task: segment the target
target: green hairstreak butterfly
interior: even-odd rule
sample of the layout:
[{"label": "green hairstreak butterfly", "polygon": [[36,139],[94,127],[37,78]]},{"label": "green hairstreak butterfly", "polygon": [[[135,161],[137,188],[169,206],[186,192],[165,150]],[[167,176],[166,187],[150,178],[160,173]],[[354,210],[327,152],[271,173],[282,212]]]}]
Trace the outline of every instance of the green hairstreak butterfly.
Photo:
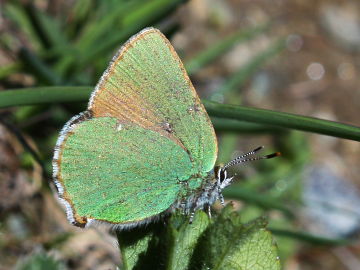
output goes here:
[{"label": "green hairstreak butterfly", "polygon": [[274,157],[278,154],[252,158],[247,158],[262,148],[261,147],[235,159],[222,167],[214,167],[217,156],[217,139],[211,122],[179,58],[171,44],[159,30],[152,28],[146,28],[128,40],[115,56],[100,80],[92,94],[86,111],[70,119],[63,128],[56,144],[53,162],[53,175],[60,199],[66,207],[68,219],[72,224],[83,227],[99,221],[115,224],[119,227],[129,227],[148,222],[161,214],[180,208],[186,213],[192,215],[195,210],[206,208],[210,212],[210,206],[217,200],[225,203],[220,191],[231,183],[232,177],[227,176],[227,168],[243,161]]}]

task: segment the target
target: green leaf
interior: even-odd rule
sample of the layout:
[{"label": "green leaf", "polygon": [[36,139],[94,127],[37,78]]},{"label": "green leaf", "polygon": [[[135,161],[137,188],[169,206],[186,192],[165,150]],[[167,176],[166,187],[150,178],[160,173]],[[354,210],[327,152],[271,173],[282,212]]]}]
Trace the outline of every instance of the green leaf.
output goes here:
[{"label": "green leaf", "polygon": [[172,269],[176,270],[187,269],[198,239],[207,227],[209,223],[209,219],[203,211],[196,213],[192,225],[189,224],[189,217],[185,216],[181,213],[177,213],[170,217],[167,225],[160,223],[151,224],[145,227],[140,227],[129,230],[117,232],[117,235],[122,258],[122,269],[126,269],[130,270],[137,269]]},{"label": "green leaf", "polygon": [[174,239],[169,252],[168,269],[180,270],[184,270],[188,269],[189,263],[192,255],[197,244],[198,239],[203,233],[208,226],[210,221],[206,214],[200,210],[195,217],[192,224],[190,226],[188,217],[176,215],[172,217],[169,229],[172,239]]},{"label": "green leaf", "polygon": [[239,214],[233,210],[231,205],[228,205],[217,218],[211,219],[202,211],[197,211],[192,224],[189,223],[189,217],[177,212],[168,219],[166,225],[162,222],[152,224],[146,227],[140,227],[127,231],[122,231],[117,233],[122,256],[122,269],[132,270],[139,269],[160,269],[173,270],[218,269],[226,270],[235,269],[280,269],[276,246],[273,243],[270,233],[264,229],[266,224],[262,218],[248,225],[240,224]]},{"label": "green leaf", "polygon": [[[122,260],[122,269],[126,270],[136,269],[136,266],[141,264],[141,260],[146,256],[146,253],[149,248],[151,241],[154,237],[154,233],[148,229],[143,230],[135,229],[129,232],[127,231],[117,233],[118,240],[120,248]],[[154,262],[150,263],[146,260],[149,265],[153,265]],[[151,245],[154,246],[154,244]]]},{"label": "green leaf", "polygon": [[264,220],[260,218],[249,224],[245,225],[241,224],[239,214],[232,211],[232,207],[228,205],[211,225],[198,243],[198,250],[195,251],[202,260],[195,262],[194,269],[230,270],[234,269],[250,270],[265,269],[269,270],[276,269],[280,269],[280,262],[277,253],[277,249],[273,242],[271,235],[265,228],[266,224]]}]

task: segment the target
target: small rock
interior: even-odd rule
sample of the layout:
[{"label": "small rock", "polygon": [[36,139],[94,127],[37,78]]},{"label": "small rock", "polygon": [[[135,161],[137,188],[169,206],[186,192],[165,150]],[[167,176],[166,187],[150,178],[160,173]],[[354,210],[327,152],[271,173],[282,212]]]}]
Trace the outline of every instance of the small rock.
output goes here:
[{"label": "small rock", "polygon": [[330,4],[325,4],[321,7],[320,12],[320,20],[323,26],[329,34],[334,40],[334,41],[344,48],[351,51],[359,51],[360,45],[360,8],[358,4],[352,3],[343,3],[338,5]]},{"label": "small rock", "polygon": [[310,169],[308,176],[304,184],[303,198],[304,206],[304,216],[307,221],[306,225],[308,230],[315,234],[333,238],[346,237],[358,231],[360,227],[360,211],[358,206],[360,205],[360,195],[356,188],[348,181],[337,176],[332,169],[324,166],[317,166]]}]

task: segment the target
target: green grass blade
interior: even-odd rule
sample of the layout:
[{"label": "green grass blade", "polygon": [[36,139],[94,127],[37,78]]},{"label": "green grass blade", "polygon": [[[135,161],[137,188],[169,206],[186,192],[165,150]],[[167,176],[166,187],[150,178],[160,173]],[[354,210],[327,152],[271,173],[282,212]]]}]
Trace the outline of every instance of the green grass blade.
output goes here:
[{"label": "green grass blade", "polygon": [[64,31],[60,22],[60,21],[55,18],[50,16],[46,13],[41,12],[38,10],[34,10],[35,14],[38,18],[37,20],[39,21],[42,26],[43,30],[43,34],[45,35],[51,46],[51,48],[54,47],[66,48],[70,46],[70,44],[69,40]]},{"label": "green grass blade", "polygon": [[256,194],[255,190],[246,189],[239,187],[235,187],[234,185],[234,187],[226,189],[223,191],[223,195],[228,198],[232,199],[243,200],[247,202],[247,203],[254,204],[264,209],[276,209],[282,212],[289,217],[292,218],[294,217],[294,213],[291,210],[291,209],[286,206],[284,206],[282,202],[279,202],[277,198],[273,198],[269,196],[267,196],[263,194]]},{"label": "green grass blade", "polygon": [[189,75],[193,74],[206,65],[230,49],[235,45],[240,42],[248,41],[267,30],[271,24],[268,23],[252,28],[246,30],[242,30],[233,34],[226,38],[213,45],[195,56],[190,60],[185,63],[185,67]]},{"label": "green grass blade", "polygon": [[242,67],[230,76],[226,81],[222,87],[215,92],[212,96],[221,94],[225,94],[236,90],[243,85],[250,76],[259,70],[260,66],[261,66],[268,60],[280,53],[285,47],[285,40],[281,39],[272,44],[271,46],[251,59],[246,65]]},{"label": "green grass blade", "polygon": [[24,10],[30,22],[33,29],[42,45],[42,47],[47,49],[53,46],[52,41],[48,34],[49,32],[46,31],[45,25],[41,19],[40,18],[40,13],[37,9],[35,5],[32,3],[28,3],[24,5]]},{"label": "green grass blade", "polygon": [[[25,8],[25,7],[14,1],[15,2],[7,1],[9,2],[3,5],[5,6],[1,6],[3,14],[11,20],[25,35],[29,40],[29,41],[35,49],[41,48],[42,46],[41,42],[39,39],[39,37],[32,26],[32,25],[26,13]],[[4,33],[1,34],[4,35]]]},{"label": "green grass blade", "polygon": [[81,60],[79,68],[86,66],[90,62],[92,62],[100,56],[111,51],[116,47],[120,47],[118,46],[128,39],[128,37],[145,27],[151,24],[158,19],[163,17],[163,15],[167,14],[176,8],[180,4],[186,1],[182,0],[155,0],[151,1],[145,2],[135,11],[125,15],[122,19],[121,26],[123,30],[118,32],[118,34],[110,36],[100,42],[101,43],[97,42],[91,46],[91,53],[87,53]]},{"label": "green grass blade", "polygon": [[[276,126],[281,128],[285,128],[311,132],[353,140],[360,141],[360,127],[340,123],[316,118],[303,116],[287,113],[263,109],[240,106],[222,104],[206,100],[202,100],[209,114],[213,117],[217,117],[237,120],[261,124]],[[16,90],[0,91],[0,108],[14,106],[61,102],[71,102],[84,101],[88,100],[91,91],[94,87],[67,87],[53,87],[31,88]]]},{"label": "green grass blade", "polygon": [[84,28],[87,24],[92,22],[93,15],[97,10],[96,6],[96,2],[91,0],[79,0],[75,2],[74,1],[74,5],[70,13],[67,14],[67,18],[64,20],[69,21],[73,22],[72,23],[67,25],[66,30],[65,30],[70,39],[76,38],[78,33]]},{"label": "green grass blade", "polygon": [[45,84],[57,85],[61,84],[62,80],[58,74],[52,71],[50,67],[43,62],[41,58],[40,58],[35,54],[26,48],[25,47],[20,50],[19,54],[19,58],[23,61],[23,65],[29,73],[33,74],[36,78],[41,80],[45,82]]},{"label": "green grass blade", "polygon": [[36,87],[34,88],[28,88],[18,89],[12,90],[0,91],[0,108],[15,106],[28,105],[32,105],[53,103],[66,102],[76,102],[85,101],[89,99],[90,94],[93,89],[92,87]]},{"label": "green grass blade", "polygon": [[104,39],[102,38],[109,33],[109,29],[116,27],[118,20],[122,17],[126,16],[126,14],[130,13],[134,6],[139,6],[139,1],[132,1],[125,4],[115,6],[106,16],[102,16],[102,18],[97,20],[92,21],[88,23],[83,31],[82,35],[78,38],[77,47],[80,51],[88,51],[92,45],[93,46],[99,43],[98,41]]},{"label": "green grass blade", "polygon": [[342,245],[348,245],[352,243],[350,240],[343,238],[329,238],[317,236],[306,232],[292,231],[281,229],[272,228],[268,228],[274,235],[291,238],[305,242],[309,243],[313,245],[333,246]]},{"label": "green grass blade", "polygon": [[215,117],[211,117],[211,120],[217,131],[240,132],[244,134],[246,133],[251,134],[261,134],[265,133],[278,134],[286,132],[284,129],[268,125],[253,123],[244,121],[240,121],[232,119],[228,119]]},{"label": "green grass blade", "polygon": [[205,106],[209,115],[217,117],[234,119],[256,123],[276,126],[278,127],[298,130],[316,133],[326,135],[353,140],[360,141],[360,127],[340,123],[316,118],[281,112],[256,108],[222,104],[206,100],[202,100]]},{"label": "green grass blade", "polygon": [[109,34],[105,27],[113,18],[106,19],[105,23],[101,21],[95,30],[94,35],[97,36],[101,35],[102,33],[107,35],[101,37],[101,42],[97,39],[93,39],[91,30],[87,35],[88,29],[84,33],[84,37],[80,37],[79,41],[74,50],[75,54],[65,56],[57,66],[61,66],[62,73],[67,71],[65,70],[71,70],[72,72],[84,70],[89,63],[93,63],[103,57],[109,57],[108,53],[112,51],[116,48],[119,48],[129,37],[142,29],[161,19],[172,11],[180,4],[187,0],[155,0],[151,1],[142,2],[133,7],[133,3],[126,4],[127,7],[131,7],[130,11],[126,10],[122,11],[124,16],[117,14],[121,18],[115,17],[116,21],[112,26],[113,30],[117,28],[116,34]]}]

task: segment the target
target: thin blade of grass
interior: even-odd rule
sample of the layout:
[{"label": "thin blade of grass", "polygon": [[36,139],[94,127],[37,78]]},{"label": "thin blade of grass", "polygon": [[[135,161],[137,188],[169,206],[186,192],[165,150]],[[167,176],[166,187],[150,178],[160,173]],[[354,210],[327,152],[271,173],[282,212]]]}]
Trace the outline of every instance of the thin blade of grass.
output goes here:
[{"label": "thin blade of grass", "polygon": [[228,198],[242,200],[246,201],[247,203],[254,204],[264,209],[270,210],[272,209],[276,209],[282,212],[287,216],[291,218],[295,217],[294,216],[293,212],[281,202],[279,202],[277,198],[273,198],[264,194],[258,194],[253,190],[246,189],[242,188],[228,188],[223,191],[223,195]]},{"label": "thin blade of grass", "polygon": [[39,87],[18,89],[10,90],[0,91],[0,108],[15,106],[28,105],[33,105],[53,103],[66,102],[81,102],[88,100],[91,92],[94,89],[91,87],[60,87]]},{"label": "thin blade of grass", "polygon": [[131,13],[133,8],[140,5],[139,1],[131,1],[131,2],[124,4],[116,6],[106,16],[102,16],[101,20],[95,20],[88,23],[83,31],[82,35],[78,39],[76,47],[81,51],[87,51],[96,44],[98,44],[98,41],[109,33],[109,29],[116,27],[118,20],[125,16],[129,13]]},{"label": "thin blade of grass", "polygon": [[[316,118],[269,110],[249,107],[222,104],[206,100],[202,100],[209,115],[213,117],[232,119],[249,122],[275,126],[282,128],[294,129],[304,131],[312,132],[352,140],[360,141],[360,127],[350,125]],[[17,90],[0,91],[0,108],[23,105],[64,102],[71,102],[84,101],[88,100],[90,94],[94,87],[67,87],[54,87],[28,88]]]},{"label": "thin blade of grass", "polygon": [[125,42],[131,35],[137,32],[145,27],[150,25],[156,21],[163,17],[164,14],[167,14],[172,11],[180,4],[187,0],[155,0],[153,1],[145,2],[135,11],[125,15],[122,19],[121,27],[123,30],[116,35],[109,36],[105,39],[100,42],[96,42],[91,48],[91,53],[84,54],[84,56],[79,64],[79,69],[85,66],[89,63],[93,61],[103,54],[108,53]]},{"label": "thin blade of grass", "polygon": [[185,67],[189,75],[193,74],[206,65],[213,61],[218,57],[223,54],[230,49],[235,45],[241,42],[244,42],[250,40],[260,34],[266,31],[270,27],[270,22],[265,24],[248,29],[239,31],[222,40],[208,48],[196,55],[190,60],[185,62]]},{"label": "thin blade of grass", "polygon": [[76,38],[79,32],[91,22],[93,17],[93,14],[97,12],[97,7],[96,9],[97,2],[90,0],[79,0],[75,2],[74,1],[74,5],[71,11],[67,15],[66,21],[71,22],[67,26],[65,31],[70,38],[71,39]]},{"label": "thin blade of grass", "polygon": [[251,134],[259,134],[270,133],[272,134],[283,133],[287,131],[281,128],[268,125],[252,123],[251,122],[241,121],[231,119],[227,119],[215,117],[211,117],[211,120],[217,131],[240,132],[244,134],[246,133]]},{"label": "thin blade of grass", "polygon": [[37,55],[31,52],[31,51],[24,47],[20,50],[19,54],[19,58],[23,61],[23,65],[29,73],[33,74],[36,78],[41,80],[46,84],[57,85],[61,84],[62,80],[57,73],[53,72],[50,67],[45,64]]},{"label": "thin blade of grass", "polygon": [[34,31],[34,32],[41,43],[43,48],[48,49],[52,47],[52,42],[46,30],[45,30],[43,22],[41,21],[39,17],[39,13],[33,3],[30,2],[24,5],[24,10]]},{"label": "thin blade of grass", "polygon": [[330,238],[322,237],[307,233],[308,232],[293,231],[281,229],[272,228],[268,228],[274,235],[291,238],[305,242],[309,243],[313,245],[331,246],[344,245],[348,245],[352,243],[352,241],[348,239],[342,238]]},{"label": "thin blade of grass", "polygon": [[5,16],[11,19],[11,20],[25,35],[27,37],[34,48],[37,49],[41,48],[42,46],[41,42],[30,21],[29,18],[26,13],[24,6],[21,5],[15,2],[9,2],[4,5],[3,10]]},{"label": "thin blade of grass", "polygon": [[37,19],[40,23],[43,29],[43,34],[47,36],[46,37],[50,44],[50,48],[57,47],[63,48],[70,47],[70,43],[68,38],[65,34],[64,30],[60,27],[62,26],[59,20],[56,19],[52,17],[45,13],[38,11],[40,10],[35,10],[33,15],[37,16]]},{"label": "thin blade of grass", "polygon": [[[57,65],[61,66],[62,72],[66,73],[66,70],[71,70],[71,73],[79,73],[86,68],[89,63],[93,63],[104,57],[108,57],[109,52],[112,52],[115,48],[119,48],[128,38],[137,32],[161,19],[175,9],[178,5],[188,0],[155,0],[153,1],[143,2],[132,12],[128,12],[124,13],[119,22],[111,27],[118,29],[116,35],[112,34],[102,37],[100,42],[98,39],[94,40],[92,38],[88,41],[81,42],[74,50],[75,54],[64,57]],[[115,32],[113,28],[112,33]]]},{"label": "thin blade of grass", "polygon": [[256,123],[275,126],[283,128],[299,130],[337,137],[352,140],[360,141],[360,127],[350,125],[327,120],[304,116],[288,113],[269,110],[264,109],[222,104],[206,100],[202,100],[205,106],[209,115],[222,118],[234,119]]},{"label": "thin blade of grass", "polygon": [[244,84],[249,77],[257,71],[258,71],[260,66],[261,66],[268,60],[280,53],[285,47],[285,39],[280,39],[275,42],[268,48],[251,59],[246,65],[242,67],[230,76],[226,81],[223,86],[214,93],[210,98],[211,100],[214,95],[225,94],[236,90]]}]

